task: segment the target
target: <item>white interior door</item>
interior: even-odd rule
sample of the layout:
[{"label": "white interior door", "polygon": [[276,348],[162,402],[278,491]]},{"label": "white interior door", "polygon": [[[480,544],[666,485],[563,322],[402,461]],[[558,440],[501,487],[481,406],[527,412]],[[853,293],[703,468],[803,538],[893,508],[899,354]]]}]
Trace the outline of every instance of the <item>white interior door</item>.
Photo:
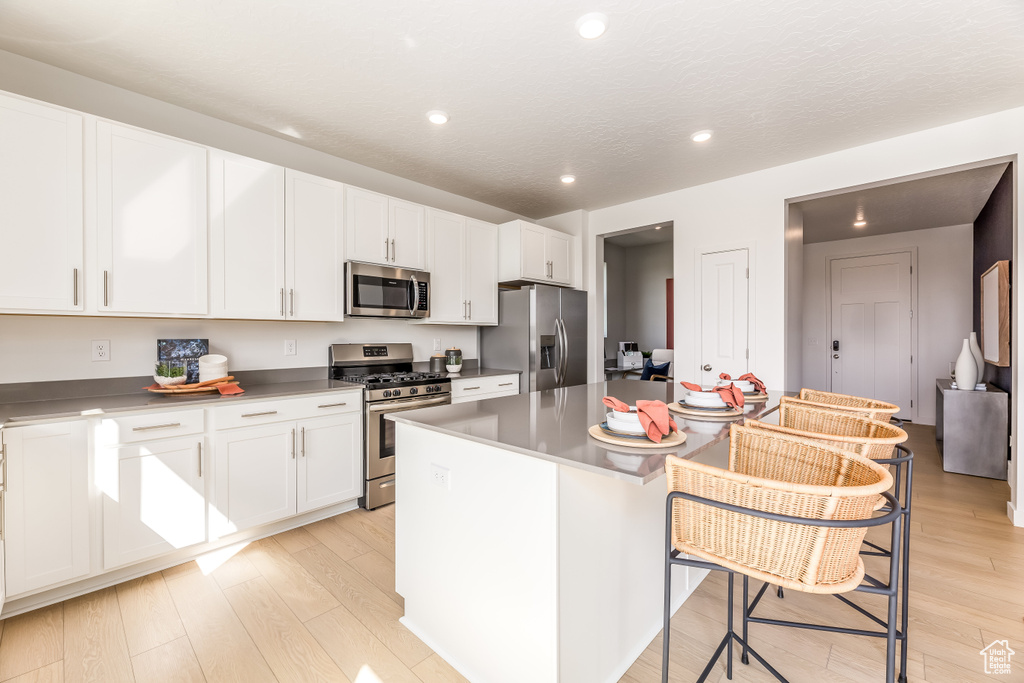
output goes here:
[{"label": "white interior door", "polygon": [[904,418],[911,414],[912,386],[912,265],[910,252],[894,253],[832,260],[830,264],[831,276],[831,336],[829,352],[831,391],[885,401],[901,406]]},{"label": "white interior door", "polygon": [[749,307],[748,278],[748,249],[738,249],[727,251],[701,254],[701,301],[700,318],[701,322],[700,369],[701,384],[712,384],[716,382],[720,373],[725,372],[736,377],[748,371],[748,313]]}]

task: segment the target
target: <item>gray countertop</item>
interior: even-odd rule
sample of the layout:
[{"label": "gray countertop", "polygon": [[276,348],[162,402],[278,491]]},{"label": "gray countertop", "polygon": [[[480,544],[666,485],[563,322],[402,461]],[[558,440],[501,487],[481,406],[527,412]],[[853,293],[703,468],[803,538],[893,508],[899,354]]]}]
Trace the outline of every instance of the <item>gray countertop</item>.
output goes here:
[{"label": "gray countertop", "polygon": [[[692,457],[728,437],[730,421],[700,421],[673,414],[673,419],[688,438],[682,446],[657,450],[619,447],[595,440],[587,432],[589,427],[604,421],[608,409],[602,404],[602,397],[610,395],[633,405],[637,399],[655,399],[669,403],[681,400],[687,391],[677,383],[645,382],[630,380],[617,380],[523,394],[481,401],[389,414],[387,419],[475,441],[546,460],[639,484],[649,483],[662,476],[665,456],[669,453],[682,457]],[[755,418],[776,409],[781,391],[770,391],[768,402],[747,405],[743,418]]]},{"label": "gray countertop", "polygon": [[[470,367],[470,363],[466,362],[459,373],[446,373],[447,377],[454,380],[463,379],[473,379],[482,377],[497,376],[515,374],[521,374],[520,370],[511,370],[491,368],[485,368],[476,366]],[[429,372],[429,362],[417,362],[413,364],[413,371]]]},{"label": "gray countertop", "polygon": [[[0,427],[32,422],[155,409],[177,409],[196,406],[210,407],[232,402],[287,397],[324,392],[362,390],[361,385],[324,378],[310,379],[307,372],[276,371],[271,377],[266,373],[252,373],[247,380],[242,372],[235,374],[246,393],[224,397],[217,393],[189,396],[156,395],[142,389],[153,382],[151,377],[121,378],[106,380],[40,383],[23,393],[29,400],[9,400],[18,394],[12,391],[4,393],[5,402],[0,404]],[[94,395],[80,395],[88,391],[91,386]]]}]

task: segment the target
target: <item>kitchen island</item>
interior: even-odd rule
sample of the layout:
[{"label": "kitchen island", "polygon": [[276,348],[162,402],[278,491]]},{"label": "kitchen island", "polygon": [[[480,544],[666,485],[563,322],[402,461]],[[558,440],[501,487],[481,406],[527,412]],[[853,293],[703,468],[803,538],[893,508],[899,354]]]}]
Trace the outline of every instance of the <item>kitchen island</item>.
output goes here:
[{"label": "kitchen island", "polygon": [[[633,405],[637,399],[680,400],[686,391],[677,384],[618,380],[394,414],[397,447],[396,590],[405,598],[404,624],[472,682],[616,682],[660,631],[663,599],[665,479],[663,465],[667,452],[724,467],[727,462],[728,423],[675,419],[688,440],[680,447],[655,450],[616,447],[593,439],[586,431],[606,418],[602,398],[609,394]],[[672,607],[676,610],[705,576],[707,571],[674,567]],[[772,392],[768,402],[748,405],[744,417],[757,417],[775,409],[779,392]]]}]

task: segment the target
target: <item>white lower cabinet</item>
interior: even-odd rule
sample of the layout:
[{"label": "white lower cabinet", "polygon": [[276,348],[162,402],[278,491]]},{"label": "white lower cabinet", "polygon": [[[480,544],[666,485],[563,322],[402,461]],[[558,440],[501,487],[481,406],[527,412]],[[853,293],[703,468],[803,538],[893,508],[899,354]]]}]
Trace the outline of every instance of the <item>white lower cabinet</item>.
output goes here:
[{"label": "white lower cabinet", "polygon": [[167,440],[124,446],[97,451],[96,470],[103,489],[103,528],[104,568],[111,569],[200,543],[206,540],[206,509],[204,447],[204,436]]},{"label": "white lower cabinet", "polygon": [[6,475],[4,480],[3,525],[6,565],[5,570],[7,594],[14,596],[43,588],[83,576],[89,573],[89,517],[88,448],[86,421],[71,421],[3,429],[2,436],[6,458]]},{"label": "white lower cabinet", "polygon": [[362,492],[362,434],[361,403],[358,397],[340,401],[334,398],[322,397],[314,400],[302,399],[253,404],[240,415],[236,406],[216,412],[214,421],[234,425],[238,419],[272,420],[276,417],[294,416],[298,411],[288,404],[296,401],[304,410],[330,413],[321,416],[216,430],[213,455],[215,484],[209,512],[211,537],[219,537],[326,506],[358,498]]}]

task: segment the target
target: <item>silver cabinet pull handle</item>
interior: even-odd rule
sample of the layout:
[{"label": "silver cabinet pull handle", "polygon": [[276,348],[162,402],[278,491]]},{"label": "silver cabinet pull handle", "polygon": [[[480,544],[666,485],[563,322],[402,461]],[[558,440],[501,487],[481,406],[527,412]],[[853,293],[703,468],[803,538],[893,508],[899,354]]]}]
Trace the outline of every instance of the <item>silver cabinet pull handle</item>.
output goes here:
[{"label": "silver cabinet pull handle", "polygon": [[396,252],[395,239],[391,239],[391,252],[392,256],[391,258],[392,262],[396,261],[397,257]]},{"label": "silver cabinet pull handle", "polygon": [[277,414],[278,410],[273,410],[271,411],[265,411],[253,413],[245,414],[241,415],[242,418],[247,418]]},{"label": "silver cabinet pull handle", "polygon": [[294,289],[289,289],[289,316],[294,317],[295,313],[294,312]]},{"label": "silver cabinet pull handle", "polygon": [[106,269],[103,272],[103,303],[104,307],[109,306],[108,281],[109,283],[109,273]]},{"label": "silver cabinet pull handle", "polygon": [[384,241],[385,251],[385,261],[389,261],[391,260],[390,256],[389,245],[389,239],[385,237]]},{"label": "silver cabinet pull handle", "polygon": [[198,476],[201,478],[203,475],[202,449],[202,442],[197,443],[198,459]]},{"label": "silver cabinet pull handle", "polygon": [[468,319],[472,321],[472,301],[470,300],[466,303],[468,303]]},{"label": "silver cabinet pull handle", "polygon": [[322,409],[326,408],[346,406],[348,402],[341,402],[337,403],[324,404],[318,405],[318,408]]},{"label": "silver cabinet pull handle", "polygon": [[291,458],[295,460],[295,441],[296,431],[293,427],[291,430]]},{"label": "silver cabinet pull handle", "polygon": [[153,425],[133,427],[132,431],[144,431],[158,429],[180,427],[182,423],[178,422],[173,423],[168,423]]},{"label": "silver cabinet pull handle", "polygon": [[472,387],[466,387],[463,389],[464,391],[477,390],[481,388],[479,386],[476,386]]},{"label": "silver cabinet pull handle", "polygon": [[285,289],[282,287],[280,290],[280,316],[283,317],[285,316]]},{"label": "silver cabinet pull handle", "polygon": [[499,384],[499,387],[512,386],[513,386],[514,383],[510,382],[508,383],[503,383]]},{"label": "silver cabinet pull handle", "polygon": [[467,317],[466,308],[467,310],[467,303],[464,299],[463,304],[463,319],[465,320]]},{"label": "silver cabinet pull handle", "polygon": [[305,429],[303,426],[301,429],[301,456],[305,458]]},{"label": "silver cabinet pull handle", "polygon": [[74,267],[73,272],[73,305],[77,307],[79,300],[79,290],[78,273],[78,269]]}]

